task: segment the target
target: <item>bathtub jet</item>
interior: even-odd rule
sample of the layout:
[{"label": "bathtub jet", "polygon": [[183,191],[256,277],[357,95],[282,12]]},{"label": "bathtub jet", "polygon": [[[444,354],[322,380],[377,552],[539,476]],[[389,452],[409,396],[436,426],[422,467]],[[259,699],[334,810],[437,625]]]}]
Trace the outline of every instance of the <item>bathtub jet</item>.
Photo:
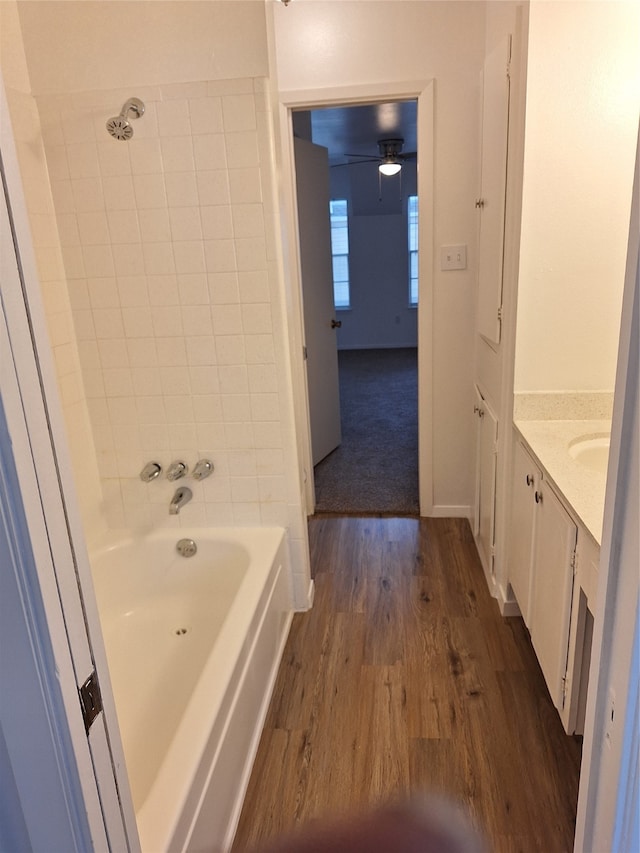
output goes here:
[{"label": "bathtub jet", "polygon": [[170,503],[169,512],[172,515],[177,515],[182,507],[192,499],[193,495],[192,491],[187,487],[182,486],[177,489]]}]

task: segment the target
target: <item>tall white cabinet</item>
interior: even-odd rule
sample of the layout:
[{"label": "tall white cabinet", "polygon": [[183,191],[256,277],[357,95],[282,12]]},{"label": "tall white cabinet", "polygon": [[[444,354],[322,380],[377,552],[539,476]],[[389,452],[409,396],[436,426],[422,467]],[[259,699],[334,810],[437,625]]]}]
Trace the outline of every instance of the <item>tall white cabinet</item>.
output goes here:
[{"label": "tall white cabinet", "polygon": [[501,339],[505,213],[508,146],[510,81],[511,36],[507,34],[485,58],[482,75],[482,90],[483,94],[482,119],[481,187],[476,206],[479,211],[478,308],[477,331],[488,341],[495,345],[499,344]]}]

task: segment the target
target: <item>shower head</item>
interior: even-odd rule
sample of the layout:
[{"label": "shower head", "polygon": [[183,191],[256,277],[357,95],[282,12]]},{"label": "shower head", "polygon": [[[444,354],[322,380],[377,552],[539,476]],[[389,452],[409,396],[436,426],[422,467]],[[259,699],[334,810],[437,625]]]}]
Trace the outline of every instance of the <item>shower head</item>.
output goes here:
[{"label": "shower head", "polygon": [[145,104],[139,99],[134,97],[127,100],[123,106],[119,115],[111,118],[106,123],[106,127],[109,134],[118,140],[129,140],[133,135],[133,131],[129,119],[129,114],[132,113],[132,118],[136,119],[143,115],[145,110]]}]

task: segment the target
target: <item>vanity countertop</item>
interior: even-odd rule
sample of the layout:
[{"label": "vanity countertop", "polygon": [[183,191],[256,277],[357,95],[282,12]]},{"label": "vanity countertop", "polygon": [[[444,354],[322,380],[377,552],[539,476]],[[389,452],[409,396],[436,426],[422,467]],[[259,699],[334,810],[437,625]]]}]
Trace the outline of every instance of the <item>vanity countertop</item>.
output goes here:
[{"label": "vanity countertop", "polygon": [[601,541],[606,483],[606,470],[593,470],[572,457],[568,451],[571,443],[581,439],[602,436],[610,433],[611,420],[540,420],[516,419],[514,423],[523,440],[537,459],[549,478],[598,545]]}]

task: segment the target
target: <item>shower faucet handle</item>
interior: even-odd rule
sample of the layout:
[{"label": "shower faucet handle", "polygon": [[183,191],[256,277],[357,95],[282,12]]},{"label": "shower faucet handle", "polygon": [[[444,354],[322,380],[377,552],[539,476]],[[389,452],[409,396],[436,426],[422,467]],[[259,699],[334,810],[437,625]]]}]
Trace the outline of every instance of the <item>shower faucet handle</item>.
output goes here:
[{"label": "shower faucet handle", "polygon": [[169,467],[167,471],[167,479],[171,481],[177,480],[186,475],[188,471],[188,467],[184,462],[180,461],[174,461]]},{"label": "shower faucet handle", "polygon": [[193,468],[192,474],[193,478],[199,481],[205,479],[213,473],[214,469],[213,463],[207,459],[200,459]]},{"label": "shower faucet handle", "polygon": [[148,483],[157,478],[163,470],[160,464],[156,462],[148,462],[143,468],[140,473],[140,478],[143,482]]}]

